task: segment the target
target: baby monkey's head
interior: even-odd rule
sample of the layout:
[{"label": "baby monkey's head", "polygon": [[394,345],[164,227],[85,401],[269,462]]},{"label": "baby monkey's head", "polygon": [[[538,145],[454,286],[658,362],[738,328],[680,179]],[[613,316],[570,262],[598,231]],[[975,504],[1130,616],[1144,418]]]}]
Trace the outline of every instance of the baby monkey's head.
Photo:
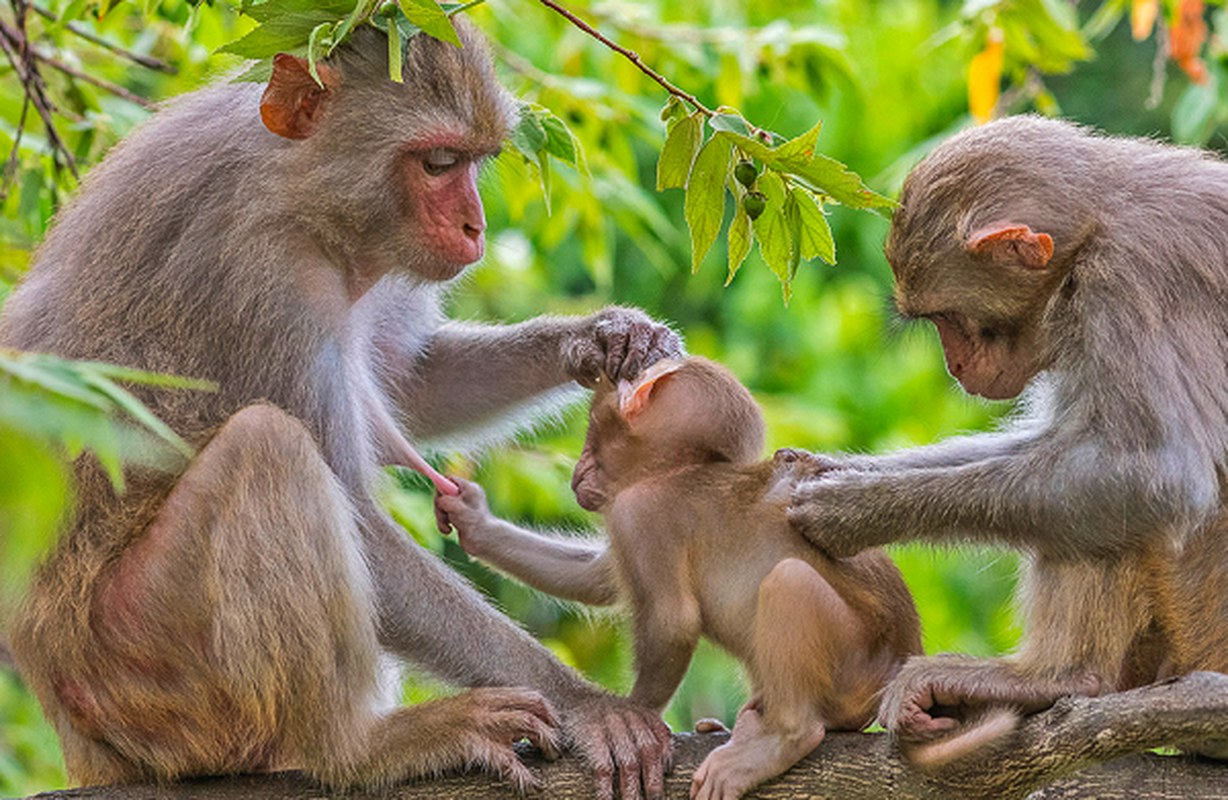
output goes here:
[{"label": "baby monkey's head", "polygon": [[645,370],[634,382],[613,382],[602,376],[592,400],[586,442],[571,482],[581,507],[599,511],[620,489],[650,475],[699,464],[725,462],[742,465],[760,460],[765,442],[765,428],[760,409],[747,389],[724,366],[700,357],[660,361]]}]

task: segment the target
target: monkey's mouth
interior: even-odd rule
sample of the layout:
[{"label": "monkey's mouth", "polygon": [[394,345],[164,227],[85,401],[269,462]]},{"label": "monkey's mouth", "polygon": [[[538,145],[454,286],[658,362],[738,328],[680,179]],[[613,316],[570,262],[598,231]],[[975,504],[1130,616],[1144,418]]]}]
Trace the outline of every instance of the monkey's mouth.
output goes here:
[{"label": "monkey's mouth", "polygon": [[600,478],[599,469],[596,463],[590,460],[581,459],[574,470],[571,486],[578,504],[587,511],[598,511],[605,505],[606,495],[602,488],[603,482]]}]

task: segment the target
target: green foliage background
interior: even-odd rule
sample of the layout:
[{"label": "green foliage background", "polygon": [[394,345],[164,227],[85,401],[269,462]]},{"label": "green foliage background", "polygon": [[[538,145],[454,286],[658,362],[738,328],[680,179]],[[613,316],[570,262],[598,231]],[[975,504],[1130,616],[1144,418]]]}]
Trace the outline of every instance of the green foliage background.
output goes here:
[{"label": "green foliage background", "polygon": [[[693,275],[681,190],[655,191],[656,159],[663,141],[663,91],[628,63],[531,0],[491,0],[470,13],[490,35],[505,80],[518,94],[565,119],[582,146],[587,170],[553,169],[549,215],[533,168],[510,147],[482,179],[490,222],[488,258],[460,281],[450,305],[461,318],[513,321],[544,313],[585,313],[610,302],[638,306],[676,326],[693,352],[724,361],[756,393],[769,421],[769,445],[823,450],[882,451],[993,425],[1010,407],[969,400],[946,377],[935,336],[896,325],[889,312],[890,273],[880,252],[888,221],[872,214],[829,207],[838,264],[803,264],[785,308],[778,281],[755,252],[727,288],[724,243],[719,242]],[[792,138],[824,119],[819,149],[855,169],[875,191],[894,196],[907,169],[936,141],[966,124],[966,64],[983,43],[983,14],[1005,3],[910,0],[648,1],[572,5],[664,75],[711,106],[734,105],[754,123]],[[1160,103],[1148,106],[1156,43],[1134,43],[1123,24],[1095,42],[1095,61],[1058,64],[1072,72],[1044,77],[1044,91],[1018,93],[1011,110],[1040,106],[1119,133],[1169,135],[1222,148],[1226,112],[1221,41],[1211,43],[1211,86],[1194,88],[1171,66]],[[426,486],[405,475],[388,476],[387,504],[415,537],[466,573],[500,606],[587,675],[619,692],[630,687],[631,666],[626,628],[615,613],[592,614],[542,597],[471,562],[454,542],[434,532]],[[1009,602],[1018,561],[1005,551],[908,547],[893,550],[922,611],[927,651],[1006,652],[1019,637]],[[225,3],[196,8],[180,0],[166,0],[149,17],[124,3],[90,27],[113,41],[177,65],[178,76],[164,76],[86,47],[73,50],[82,68],[155,99],[170,97],[240,68],[241,61],[212,52],[252,26]],[[441,453],[451,469],[469,473],[486,486],[496,513],[532,525],[588,530],[596,523],[572,499],[568,479],[582,442],[583,414],[573,412],[557,425],[504,447],[464,457]],[[45,541],[66,492],[58,449],[5,423],[0,413],[0,557],[11,558],[12,544]],[[76,183],[51,169],[40,127],[30,122],[11,187],[0,203],[0,301],[20,276],[53,211]],[[53,737],[17,679],[0,670],[0,794],[16,795],[65,785]],[[69,85],[53,70],[48,80],[74,118],[65,122],[67,139],[83,165],[93,162],[147,112],[79,81]],[[700,651],[666,718],[677,729],[710,715],[730,721],[746,694],[735,662],[706,645]],[[20,84],[0,65],[0,151],[8,154],[21,110]],[[447,690],[424,678],[410,678],[405,691],[410,700]],[[1037,76],[1018,63],[1007,84],[1020,87]],[[1085,2],[1077,8],[1084,22],[1098,6]],[[0,374],[0,400],[14,387]],[[1224,13],[1215,11],[1216,30],[1225,31]],[[0,18],[11,19],[12,5],[0,5]],[[4,574],[9,594],[19,578]]]}]

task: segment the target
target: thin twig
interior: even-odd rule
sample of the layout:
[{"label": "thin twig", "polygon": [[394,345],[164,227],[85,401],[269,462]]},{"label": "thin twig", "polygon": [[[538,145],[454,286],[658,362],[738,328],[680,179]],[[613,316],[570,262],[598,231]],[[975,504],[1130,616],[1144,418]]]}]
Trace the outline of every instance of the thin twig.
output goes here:
[{"label": "thin twig", "polygon": [[75,78],[91,84],[151,111],[156,110],[157,104],[126,89],[116,84],[91,75],[62,62],[30,46],[30,51],[33,57],[62,72]]},{"label": "thin twig", "polygon": [[16,172],[21,142],[27,117],[27,113],[31,103],[30,96],[26,93],[23,97],[23,103],[21,112],[14,136],[13,145],[5,164],[3,174],[0,178],[0,206],[7,200],[9,191],[9,184]]},{"label": "thin twig", "polygon": [[59,134],[52,116],[55,106],[47,96],[46,88],[31,54],[24,26],[26,4],[21,0],[12,0],[18,28],[11,28],[0,19],[0,43],[22,84],[26,96],[31,101],[43,122],[48,140],[52,147],[53,160],[58,170],[60,157],[74,177],[79,179],[75,158]]},{"label": "thin twig", "polygon": [[637,53],[619,45],[605,36],[571,12],[553,0],[538,0],[543,4],[570,21],[574,25],[616,52],[622,55],[635,65],[639,70],[663,87],[670,94],[688,103],[697,111],[710,118],[717,114],[706,107],[692,95],[677,87],[645,64]]},{"label": "thin twig", "polygon": [[[70,22],[65,22],[62,27],[77,36],[115,54],[149,69],[172,75],[178,74],[177,68],[159,59],[132,52],[78,27]],[[51,12],[32,3],[28,6],[42,17],[55,23],[59,22],[58,18]]]}]

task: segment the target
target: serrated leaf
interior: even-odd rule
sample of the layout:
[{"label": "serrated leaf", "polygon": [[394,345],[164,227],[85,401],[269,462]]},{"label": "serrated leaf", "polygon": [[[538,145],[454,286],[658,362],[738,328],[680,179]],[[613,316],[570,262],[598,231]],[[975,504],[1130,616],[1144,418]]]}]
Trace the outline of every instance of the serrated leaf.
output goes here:
[{"label": "serrated leaf", "polygon": [[404,47],[399,26],[389,21],[386,27],[386,31],[388,44],[389,74],[390,79],[397,83],[403,83],[403,69]]},{"label": "serrated leaf", "polygon": [[678,121],[668,133],[658,160],[656,189],[660,191],[670,188],[680,188],[686,186],[691,170],[702,141],[703,117],[697,112]]},{"label": "serrated leaf", "polygon": [[701,148],[695,160],[687,183],[684,213],[691,234],[693,271],[697,269],[718,235],[724,214],[725,198],[725,186],[729,172],[733,146],[727,138],[714,136]]},{"label": "serrated leaf", "polygon": [[551,169],[549,159],[546,153],[540,152],[535,162],[538,167],[546,212],[548,216],[552,213],[551,196]]},{"label": "serrated leaf", "polygon": [[784,206],[784,215],[789,236],[790,250],[787,281],[792,281],[796,276],[801,260],[801,235],[802,227],[796,199],[791,192],[786,198]]},{"label": "serrated leaf", "polygon": [[753,226],[763,260],[782,282],[788,282],[790,263],[792,255],[790,234],[783,207],[769,204],[760,217],[754,221]]},{"label": "serrated leaf", "polygon": [[432,37],[459,47],[463,46],[451,19],[445,11],[435,0],[397,0],[398,6],[409,22]]},{"label": "serrated leaf", "polygon": [[800,258],[807,260],[819,258],[831,265],[835,265],[835,246],[829,224],[820,206],[810,193],[798,187],[792,187],[790,193],[794,200],[800,224],[800,233],[798,242]]},{"label": "serrated leaf", "polygon": [[793,164],[803,166],[809,163],[814,157],[821,128],[823,123],[821,121],[804,134],[786,142],[775,149],[777,163],[783,166]]},{"label": "serrated leaf", "polygon": [[726,287],[731,283],[750,251],[754,237],[751,221],[739,199],[736,203],[736,210],[728,231],[728,275],[725,283]]},{"label": "serrated leaf", "polygon": [[894,201],[876,193],[864,186],[860,176],[848,170],[846,166],[832,158],[817,153],[810,163],[798,169],[790,170],[791,174],[798,176],[813,188],[850,208],[859,209],[891,207],[895,205]]},{"label": "serrated leaf", "polygon": [[577,144],[572,133],[563,120],[548,111],[542,120],[542,125],[546,135],[545,151],[566,163],[575,166],[577,161]]},{"label": "serrated leaf", "polygon": [[279,52],[288,52],[308,45],[312,31],[322,23],[336,23],[337,17],[325,11],[309,11],[295,16],[281,16],[268,20],[241,38],[220,48],[217,52],[228,53],[247,58],[260,59],[269,58]]},{"label": "serrated leaf", "polygon": [[760,160],[767,164],[775,164],[776,152],[773,148],[754,138],[729,131],[719,131],[713,136],[724,138],[728,140],[749,156]]},{"label": "serrated leaf", "polygon": [[548,138],[546,131],[541,121],[538,109],[531,106],[525,106],[516,125],[509,134],[509,141],[527,160],[535,161],[539,153],[545,148]]},{"label": "serrated leaf", "polygon": [[760,192],[764,195],[769,207],[782,208],[786,199],[786,185],[779,172],[773,169],[765,169],[759,177],[757,185]]},{"label": "serrated leaf", "polygon": [[245,0],[240,7],[241,13],[260,22],[266,22],[277,17],[295,17],[310,12],[325,12],[335,20],[347,15],[355,7],[355,0],[260,0],[256,2]]},{"label": "serrated leaf", "polygon": [[749,124],[739,115],[721,112],[716,114],[708,119],[709,125],[716,131],[723,131],[736,134],[748,138],[753,136],[753,132]]}]

